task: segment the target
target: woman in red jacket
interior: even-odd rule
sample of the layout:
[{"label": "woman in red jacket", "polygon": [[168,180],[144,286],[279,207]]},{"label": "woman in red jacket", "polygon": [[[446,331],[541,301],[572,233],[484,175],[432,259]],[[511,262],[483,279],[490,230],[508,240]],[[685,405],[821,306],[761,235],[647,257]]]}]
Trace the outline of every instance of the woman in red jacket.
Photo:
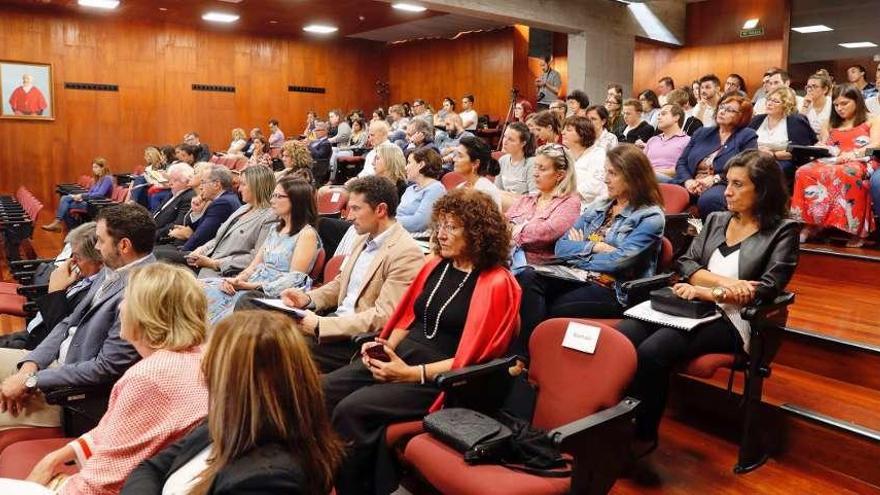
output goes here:
[{"label": "woman in red jacket", "polygon": [[432,380],[440,373],[493,359],[506,353],[516,331],[520,289],[507,267],[511,238],[507,223],[492,199],[484,193],[469,189],[457,189],[438,200],[433,209],[433,251],[436,256],[425,265],[398,306],[376,342],[363,345],[361,359],[324,377],[324,391],[335,429],[350,446],[348,456],[337,474],[336,489],[339,495],[353,494],[390,493],[396,488],[397,480],[383,441],[386,426],[395,422],[419,418],[442,405],[442,397]]}]

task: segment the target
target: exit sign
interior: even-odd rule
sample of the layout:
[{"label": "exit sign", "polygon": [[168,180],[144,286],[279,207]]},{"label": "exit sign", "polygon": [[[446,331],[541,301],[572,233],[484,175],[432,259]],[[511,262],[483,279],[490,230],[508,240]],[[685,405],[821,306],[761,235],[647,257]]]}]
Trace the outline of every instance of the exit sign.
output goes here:
[{"label": "exit sign", "polygon": [[743,38],[762,36],[764,34],[764,30],[761,26],[756,28],[748,29],[742,29],[740,32],[740,37]]}]

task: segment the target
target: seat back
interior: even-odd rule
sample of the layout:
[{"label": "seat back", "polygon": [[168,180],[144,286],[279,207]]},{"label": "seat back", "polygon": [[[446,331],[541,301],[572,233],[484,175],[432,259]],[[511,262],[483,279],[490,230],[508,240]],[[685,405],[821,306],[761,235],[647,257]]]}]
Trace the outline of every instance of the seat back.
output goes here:
[{"label": "seat back", "polygon": [[[535,427],[547,430],[552,429],[619,403],[635,374],[637,358],[635,348],[625,336],[607,324],[596,321],[555,318],[542,322],[533,332],[529,344],[530,354],[529,379],[539,388],[533,423]],[[601,328],[594,354],[589,354],[563,347],[562,342],[570,322],[577,322]]]},{"label": "seat back", "polygon": [[657,269],[657,273],[664,273],[671,270],[674,262],[674,249],[670,240],[664,236],[661,239],[661,247]]},{"label": "seat back", "polygon": [[94,177],[87,175],[83,175],[78,179],[77,184],[84,189],[89,189],[94,185],[95,181]]},{"label": "seat back", "polygon": [[663,204],[665,213],[670,214],[682,213],[687,209],[690,203],[690,193],[683,187],[676,184],[667,184],[659,184],[660,190],[663,200]]},{"label": "seat back", "polygon": [[323,272],[324,266],[326,259],[326,252],[322,247],[318,252],[312,269],[309,274],[309,277],[314,281],[320,280],[320,278]]},{"label": "seat back", "polygon": [[111,200],[116,203],[121,203],[125,201],[129,191],[129,188],[123,186],[115,185],[112,190]]},{"label": "seat back", "polygon": [[448,191],[453,189],[465,181],[465,177],[456,172],[452,171],[447,173],[442,177],[441,181],[444,186]]},{"label": "seat back", "polygon": [[340,255],[331,257],[326,263],[324,267],[323,280],[324,283],[331,281],[337,277],[341,270],[342,265],[346,256]]},{"label": "seat back", "polygon": [[326,216],[340,216],[347,205],[348,193],[344,188],[326,188],[318,192],[317,203],[318,211],[319,215]]}]

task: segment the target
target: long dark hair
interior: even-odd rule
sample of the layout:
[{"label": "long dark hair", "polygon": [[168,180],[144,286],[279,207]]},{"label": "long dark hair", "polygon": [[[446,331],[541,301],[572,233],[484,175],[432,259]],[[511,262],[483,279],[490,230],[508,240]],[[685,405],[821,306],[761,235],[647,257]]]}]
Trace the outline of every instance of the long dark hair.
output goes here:
[{"label": "long dark hair", "polygon": [[488,145],[481,138],[470,136],[466,136],[460,140],[460,145],[464,147],[467,151],[468,156],[471,161],[478,161],[479,165],[477,169],[477,175],[482,176],[497,176],[500,172],[500,165],[491,155],[491,151]]},{"label": "long dark hair", "polygon": [[775,158],[771,155],[751,148],[740,153],[728,161],[725,166],[725,175],[731,168],[738,167],[746,168],[749,178],[754,183],[756,200],[754,207],[754,213],[762,230],[772,228],[789,215],[789,194],[785,183],[784,176]]},{"label": "long dark hair", "polygon": [[622,175],[627,185],[629,203],[636,209],[646,206],[663,206],[662,197],[654,170],[645,154],[635,145],[627,143],[623,143],[606,152],[607,162]]},{"label": "long dark hair", "polygon": [[[291,209],[290,213],[291,223],[289,234],[291,236],[296,235],[306,225],[315,226],[318,218],[314,187],[308,182],[300,178],[288,177],[284,177],[278,183],[287,195],[291,205]],[[281,218],[276,231],[280,232],[286,225],[285,219]]]},{"label": "long dark hair", "polygon": [[867,108],[861,91],[855,86],[851,84],[839,84],[834,87],[832,94],[832,111],[830,117],[830,128],[838,128],[843,125],[844,120],[838,113],[836,109],[833,105],[835,100],[839,97],[843,97],[854,101],[856,105],[856,110],[853,116],[853,127],[857,126],[867,121]]},{"label": "long dark hair", "polygon": [[508,124],[508,128],[515,131],[519,134],[520,140],[524,142],[523,152],[525,157],[530,157],[534,156],[535,150],[535,140],[527,125],[522,122],[513,122]]}]

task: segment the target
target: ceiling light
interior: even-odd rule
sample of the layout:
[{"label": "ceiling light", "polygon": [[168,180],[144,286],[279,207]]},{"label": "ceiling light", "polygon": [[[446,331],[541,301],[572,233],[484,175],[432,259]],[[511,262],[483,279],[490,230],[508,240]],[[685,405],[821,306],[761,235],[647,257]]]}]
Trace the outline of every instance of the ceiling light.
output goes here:
[{"label": "ceiling light", "polygon": [[742,27],[742,29],[753,29],[757,27],[759,22],[759,18],[753,18],[755,19],[750,19],[745,22]]},{"label": "ceiling light", "polygon": [[407,3],[395,3],[391,6],[396,9],[405,11],[410,12],[423,12],[427,10],[427,8],[423,6]]},{"label": "ceiling light", "polygon": [[314,24],[303,27],[303,30],[311,33],[326,34],[332,33],[338,31],[338,28],[334,26]]},{"label": "ceiling light", "polygon": [[868,48],[877,47],[878,45],[872,42],[862,41],[864,42],[856,42],[840,43],[839,46],[846,48]]},{"label": "ceiling light", "polygon": [[89,7],[107,9],[113,9],[117,8],[119,4],[119,0],[78,0],[78,5],[85,7]]},{"label": "ceiling light", "polygon": [[214,12],[210,12],[203,14],[202,19],[206,21],[214,22],[227,23],[231,23],[237,21],[240,17],[239,15],[233,14]]},{"label": "ceiling light", "polygon": [[812,25],[806,26],[792,28],[793,31],[804,34],[809,34],[813,33],[833,31],[833,29],[825,25]]}]

